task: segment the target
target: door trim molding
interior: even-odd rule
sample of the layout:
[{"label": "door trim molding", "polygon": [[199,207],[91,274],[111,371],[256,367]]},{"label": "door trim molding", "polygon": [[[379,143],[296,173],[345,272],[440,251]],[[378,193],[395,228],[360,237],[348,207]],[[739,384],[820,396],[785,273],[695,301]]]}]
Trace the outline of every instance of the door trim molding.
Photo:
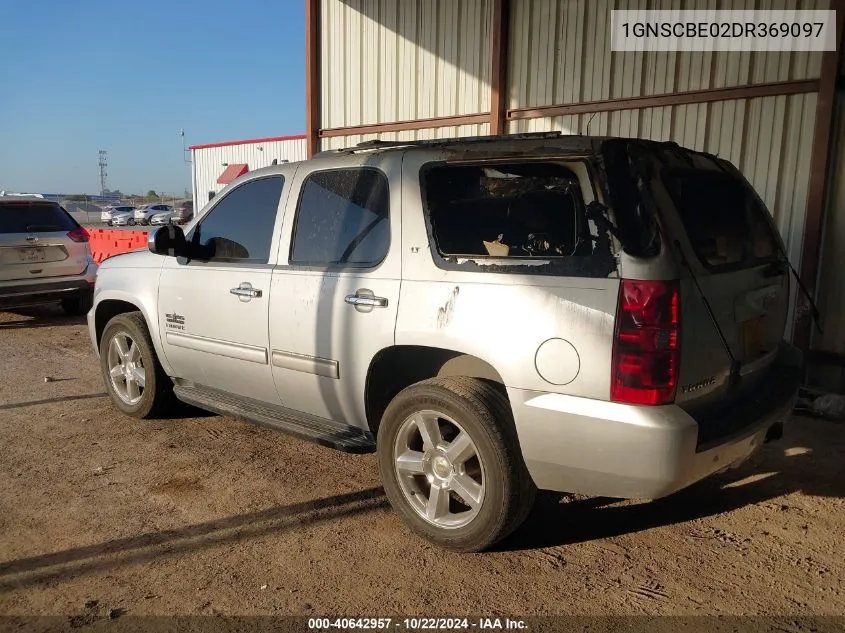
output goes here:
[{"label": "door trim molding", "polygon": [[261,347],[187,334],[168,331],[165,337],[167,343],[173,346],[211,354],[259,364],[268,365],[267,348]]},{"label": "door trim molding", "polygon": [[286,351],[278,350],[272,350],[271,355],[271,362],[273,366],[294,371],[302,372],[335,379],[339,379],[339,364],[337,360],[318,357]]}]

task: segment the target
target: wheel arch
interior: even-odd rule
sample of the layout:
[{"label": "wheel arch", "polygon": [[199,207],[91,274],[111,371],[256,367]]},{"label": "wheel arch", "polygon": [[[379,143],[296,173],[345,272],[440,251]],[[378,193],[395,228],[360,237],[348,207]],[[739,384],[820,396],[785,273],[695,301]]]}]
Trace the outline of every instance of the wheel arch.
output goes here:
[{"label": "wheel arch", "polygon": [[98,302],[95,311],[95,342],[99,353],[103,333],[108,322],[115,317],[121,314],[138,311],[143,312],[140,307],[130,302],[119,299],[106,299]]},{"label": "wheel arch", "polygon": [[143,302],[132,296],[114,292],[109,292],[104,296],[97,297],[94,315],[94,328],[96,349],[99,354],[102,335],[106,326],[111,319],[118,315],[130,312],[140,312],[148,329],[159,363],[168,375],[172,375],[171,368],[163,351],[160,340],[158,324],[145,307]]},{"label": "wheel arch", "polygon": [[463,376],[481,379],[499,386],[506,399],[507,394],[502,376],[490,363],[474,355],[448,348],[410,345],[397,345],[381,349],[373,358],[368,368],[365,386],[365,406],[366,418],[371,432],[376,434],[383,414],[391,400],[403,389],[413,384],[429,378],[451,376]]}]

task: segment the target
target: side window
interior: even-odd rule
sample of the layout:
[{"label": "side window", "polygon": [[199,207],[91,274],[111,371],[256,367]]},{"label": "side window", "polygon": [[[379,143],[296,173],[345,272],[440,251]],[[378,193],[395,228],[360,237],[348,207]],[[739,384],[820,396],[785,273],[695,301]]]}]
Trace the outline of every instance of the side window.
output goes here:
[{"label": "side window", "polygon": [[591,257],[596,249],[591,233],[578,176],[564,165],[550,162],[531,162],[489,165],[446,164],[432,167],[423,172],[424,197],[438,251],[442,257],[485,257],[538,258]]},{"label": "side window", "polygon": [[212,261],[268,263],[273,231],[284,180],[281,175],[249,181],[239,186],[227,194],[201,221],[190,238],[198,250],[197,259]]},{"label": "side window", "polygon": [[388,211],[389,203],[387,178],[383,173],[372,168],[356,168],[316,172],[309,175],[304,182],[298,205],[291,254],[291,263],[303,265],[346,265],[368,267],[378,265],[387,255],[390,240]]}]

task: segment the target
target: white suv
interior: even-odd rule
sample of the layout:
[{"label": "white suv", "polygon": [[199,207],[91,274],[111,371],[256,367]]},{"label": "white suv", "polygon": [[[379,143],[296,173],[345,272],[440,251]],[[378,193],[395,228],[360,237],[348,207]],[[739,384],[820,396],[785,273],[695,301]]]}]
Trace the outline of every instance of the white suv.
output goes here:
[{"label": "white suv", "polygon": [[531,508],[535,489],[624,498],[660,498],[746,459],[763,442],[779,438],[799,386],[801,353],[783,340],[789,300],[790,270],[772,217],[744,177],[728,161],[666,143],[545,134],[516,137],[377,143],[324,153],[313,159],[255,170],[233,181],[187,225],[161,227],[149,238],[149,249],[109,258],[101,267],[88,324],[106,387],[117,409],[139,418],[161,415],[174,398],[208,410],[242,418],[349,452],[376,451],[385,494],[410,529],[443,547],[463,551],[481,550],[515,530]]},{"label": "white suv", "polygon": [[135,206],[125,205],[118,205],[116,206],[110,206],[105,208],[101,213],[100,221],[110,226],[112,226],[116,216],[127,214],[133,214],[135,210]]},{"label": "white suv", "polygon": [[173,206],[162,204],[149,204],[136,209],[134,213],[134,219],[137,224],[144,225],[148,225],[150,222],[153,216],[164,213],[173,213]]}]

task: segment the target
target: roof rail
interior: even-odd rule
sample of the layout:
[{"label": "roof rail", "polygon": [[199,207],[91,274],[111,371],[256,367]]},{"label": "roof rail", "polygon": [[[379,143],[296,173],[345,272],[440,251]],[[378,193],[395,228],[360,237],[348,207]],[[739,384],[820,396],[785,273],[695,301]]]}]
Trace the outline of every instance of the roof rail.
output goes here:
[{"label": "roof rail", "polygon": [[385,141],[377,139],[362,142],[350,147],[331,150],[320,151],[316,156],[341,153],[352,153],[361,151],[407,147],[440,147],[462,143],[480,143],[502,141],[558,138],[562,135],[560,131],[523,133],[499,135],[455,137],[434,139],[401,141]]}]

